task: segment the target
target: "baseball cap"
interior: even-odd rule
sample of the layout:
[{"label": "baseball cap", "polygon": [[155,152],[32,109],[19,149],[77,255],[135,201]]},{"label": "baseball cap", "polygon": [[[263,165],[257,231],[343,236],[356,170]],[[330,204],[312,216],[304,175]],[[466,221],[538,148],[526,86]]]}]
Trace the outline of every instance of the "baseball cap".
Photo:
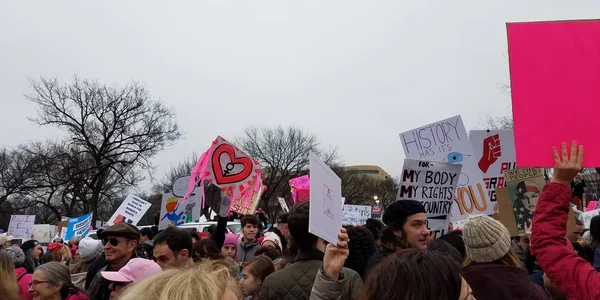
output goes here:
[{"label": "baseball cap", "polygon": [[135,240],[139,242],[141,235],[140,231],[134,226],[123,222],[121,222],[113,225],[104,230],[101,234],[102,239],[110,236],[114,236],[128,238],[132,240]]},{"label": "baseball cap", "polygon": [[110,271],[102,271],[101,273],[102,277],[109,281],[114,282],[123,282],[128,283],[133,282],[137,282],[145,278],[161,272],[162,270],[159,265],[155,262],[151,260],[140,258],[133,258],[122,268],[118,272]]}]

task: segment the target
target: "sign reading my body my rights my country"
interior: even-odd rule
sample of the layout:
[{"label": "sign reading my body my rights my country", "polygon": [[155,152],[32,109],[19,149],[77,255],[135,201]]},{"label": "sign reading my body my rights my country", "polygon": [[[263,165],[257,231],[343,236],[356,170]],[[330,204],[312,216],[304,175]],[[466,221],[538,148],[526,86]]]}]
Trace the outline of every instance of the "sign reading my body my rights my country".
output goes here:
[{"label": "sign reading my body my rights my country", "polygon": [[419,201],[423,204],[428,222],[427,226],[433,236],[438,237],[446,233],[449,221],[449,217],[453,204],[455,191],[461,171],[462,166],[458,164],[453,164],[405,159],[401,180],[398,192],[397,200],[414,200]]},{"label": "sign reading my body my rights my country", "polygon": [[450,221],[458,221],[465,219],[472,214],[483,214],[492,215],[494,203],[491,203],[482,177],[482,173],[478,166],[478,160],[474,155],[472,147],[460,115],[402,133],[400,137],[405,154],[408,159],[442,162],[463,165],[458,181],[458,186],[453,198],[455,203],[452,207]]}]

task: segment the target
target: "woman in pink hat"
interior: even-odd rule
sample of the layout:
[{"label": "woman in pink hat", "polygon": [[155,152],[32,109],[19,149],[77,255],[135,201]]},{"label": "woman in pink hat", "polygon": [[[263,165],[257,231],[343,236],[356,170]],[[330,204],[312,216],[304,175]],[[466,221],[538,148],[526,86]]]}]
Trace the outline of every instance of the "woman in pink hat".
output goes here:
[{"label": "woman in pink hat", "polygon": [[109,288],[111,291],[110,300],[117,300],[123,291],[129,284],[140,281],[145,278],[161,272],[162,270],[158,264],[151,260],[140,258],[133,258],[122,268],[118,272],[110,271],[102,271],[101,273],[102,277],[111,282]]}]

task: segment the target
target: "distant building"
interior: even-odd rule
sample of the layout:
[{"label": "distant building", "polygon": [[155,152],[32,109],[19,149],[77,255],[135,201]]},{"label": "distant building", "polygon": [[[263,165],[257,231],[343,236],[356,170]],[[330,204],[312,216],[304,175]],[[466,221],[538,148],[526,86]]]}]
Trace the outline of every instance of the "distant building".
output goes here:
[{"label": "distant building", "polygon": [[347,166],[342,169],[345,171],[355,171],[359,174],[368,176],[376,179],[385,180],[390,179],[391,177],[388,173],[384,171],[381,167],[373,165],[357,165],[355,166]]}]

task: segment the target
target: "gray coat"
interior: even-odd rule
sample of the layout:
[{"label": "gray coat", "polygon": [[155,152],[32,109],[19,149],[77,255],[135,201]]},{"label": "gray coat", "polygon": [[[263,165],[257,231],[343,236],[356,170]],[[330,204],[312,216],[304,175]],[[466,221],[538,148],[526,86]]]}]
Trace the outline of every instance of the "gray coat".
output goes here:
[{"label": "gray coat", "polygon": [[238,242],[237,253],[238,261],[240,262],[244,262],[249,260],[254,257],[256,251],[260,248],[260,244],[255,240],[256,241],[250,243],[246,243],[243,238]]}]

